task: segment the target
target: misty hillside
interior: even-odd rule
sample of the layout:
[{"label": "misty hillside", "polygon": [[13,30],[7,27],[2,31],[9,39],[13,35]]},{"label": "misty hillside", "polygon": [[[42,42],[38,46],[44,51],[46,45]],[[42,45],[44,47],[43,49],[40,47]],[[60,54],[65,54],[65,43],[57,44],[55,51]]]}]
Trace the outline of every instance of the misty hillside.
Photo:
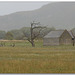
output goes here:
[{"label": "misty hillside", "polygon": [[56,3],[52,3],[45,5],[39,9],[31,11],[26,11],[18,12],[3,16],[0,16],[0,30],[7,30],[16,29],[24,27],[29,27],[31,22],[34,21],[40,22],[42,25],[48,25],[50,27],[54,26],[55,28],[60,29],[64,28],[65,30],[66,28],[69,29],[74,28],[75,26],[75,2],[54,2]]}]

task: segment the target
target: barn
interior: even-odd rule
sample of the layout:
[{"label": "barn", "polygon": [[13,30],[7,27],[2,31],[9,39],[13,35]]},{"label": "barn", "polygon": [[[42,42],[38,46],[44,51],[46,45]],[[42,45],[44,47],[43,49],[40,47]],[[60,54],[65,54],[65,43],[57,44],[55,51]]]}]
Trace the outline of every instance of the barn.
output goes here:
[{"label": "barn", "polygon": [[57,45],[66,45],[73,44],[74,37],[73,37],[72,33],[66,30],[57,30],[49,32],[46,36],[44,36],[43,40],[43,44],[44,46]]}]

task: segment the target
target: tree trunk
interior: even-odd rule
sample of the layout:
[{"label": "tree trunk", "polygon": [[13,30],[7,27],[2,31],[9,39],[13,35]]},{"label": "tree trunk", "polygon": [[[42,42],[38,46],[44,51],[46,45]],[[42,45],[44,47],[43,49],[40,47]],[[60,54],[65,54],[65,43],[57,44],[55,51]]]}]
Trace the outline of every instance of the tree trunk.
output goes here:
[{"label": "tree trunk", "polygon": [[31,45],[32,43],[32,47],[35,47],[34,41],[32,39]]}]

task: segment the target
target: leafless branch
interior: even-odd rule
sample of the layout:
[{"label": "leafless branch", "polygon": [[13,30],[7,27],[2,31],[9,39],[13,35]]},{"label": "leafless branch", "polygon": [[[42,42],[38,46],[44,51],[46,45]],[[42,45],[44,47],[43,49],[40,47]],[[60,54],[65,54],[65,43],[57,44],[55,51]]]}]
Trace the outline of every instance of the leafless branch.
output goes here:
[{"label": "leafless branch", "polygon": [[41,30],[47,27],[38,27],[41,28],[36,36],[35,33],[33,39],[32,37],[33,40],[39,36],[41,31],[43,31]]},{"label": "leafless branch", "polygon": [[31,44],[31,41],[28,37],[27,39]]}]

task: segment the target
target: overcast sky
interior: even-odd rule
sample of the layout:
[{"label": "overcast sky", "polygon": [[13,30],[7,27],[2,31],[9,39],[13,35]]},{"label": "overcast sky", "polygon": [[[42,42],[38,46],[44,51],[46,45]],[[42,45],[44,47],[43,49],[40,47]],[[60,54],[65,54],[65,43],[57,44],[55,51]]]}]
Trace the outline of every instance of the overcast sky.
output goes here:
[{"label": "overcast sky", "polygon": [[16,12],[21,11],[27,11],[37,9],[46,4],[51,3],[49,2],[44,1],[42,2],[28,2],[30,1],[26,2],[25,1],[23,2],[0,2],[0,16],[5,15]]}]

